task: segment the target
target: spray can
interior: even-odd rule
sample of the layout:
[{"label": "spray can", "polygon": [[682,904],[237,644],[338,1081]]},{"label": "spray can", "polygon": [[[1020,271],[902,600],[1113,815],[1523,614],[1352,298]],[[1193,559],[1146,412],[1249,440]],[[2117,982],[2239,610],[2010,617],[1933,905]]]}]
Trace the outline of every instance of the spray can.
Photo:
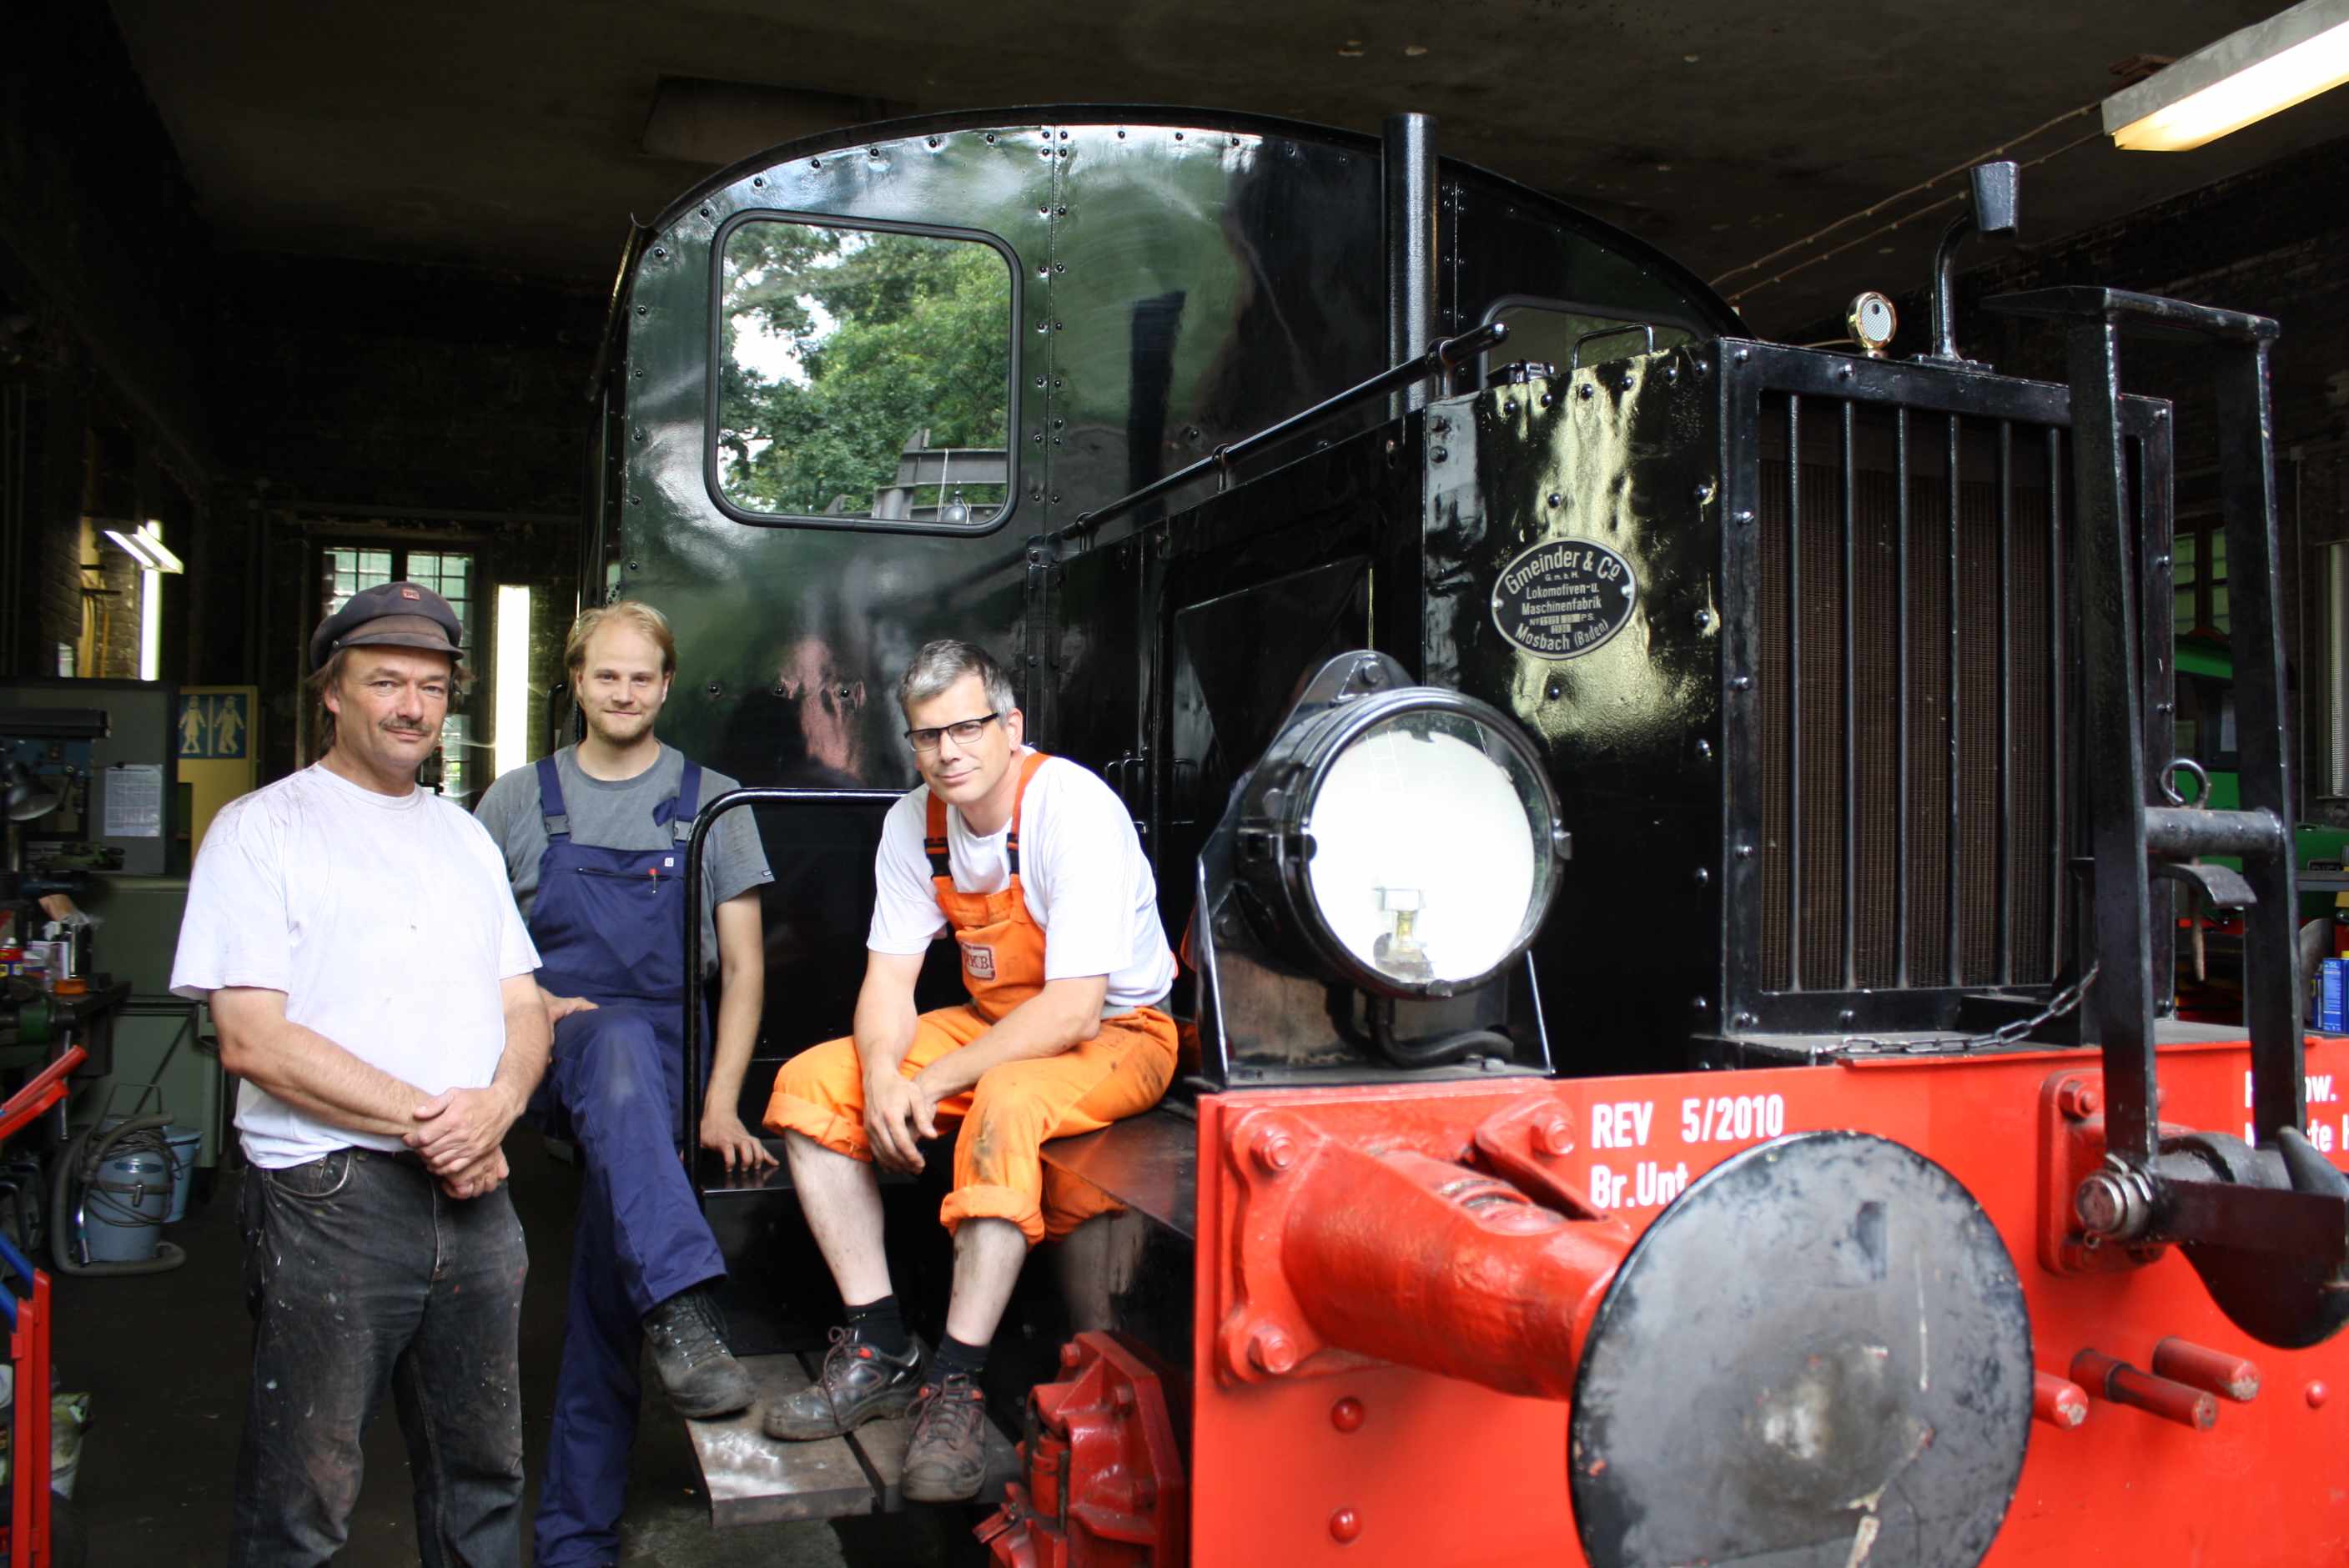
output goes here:
[{"label": "spray can", "polygon": [[2315,1028],[2320,1033],[2349,1033],[2349,959],[2333,958],[2322,961],[2319,966]]}]

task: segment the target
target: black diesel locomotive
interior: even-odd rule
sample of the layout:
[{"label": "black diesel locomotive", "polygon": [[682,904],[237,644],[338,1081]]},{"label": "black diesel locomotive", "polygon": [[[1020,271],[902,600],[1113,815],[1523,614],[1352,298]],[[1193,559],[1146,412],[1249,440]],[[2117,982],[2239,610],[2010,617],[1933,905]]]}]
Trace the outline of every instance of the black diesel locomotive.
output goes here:
[{"label": "black diesel locomotive", "polygon": [[[1030,1268],[990,1393],[1024,1447],[986,1538],[1003,1563],[1305,1561],[1860,1563],[2054,1561],[2082,1532],[2218,1563],[2312,1560],[2349,1544],[2349,1509],[2290,1454],[2326,1451],[2349,1202],[2326,1125],[2334,1044],[2300,1036],[2262,320],[2096,289],[2006,299],[2071,344],[2070,386],[2013,379],[1960,357],[1943,296],[1932,351],[1910,360],[1768,345],[1669,258],[1551,198],[1435,154],[1426,120],[1399,118],[1382,140],[1248,116],[1100,107],[908,120],[792,143],[713,176],[632,237],[616,286],[600,399],[600,500],[582,594],[651,600],[679,632],[669,738],[750,785],[711,810],[754,811],[779,879],[768,893],[770,1062],[844,1029],[854,1006],[879,812],[914,779],[889,692],[923,639],[971,636],[1016,670],[1032,740],[1098,770],[1130,805],[1185,958],[1186,1080],[1157,1113],[1047,1150],[1057,1179],[1092,1182],[1123,1207]],[[2170,789],[2169,603],[2170,409],[2120,392],[2116,343],[2139,327],[2203,341],[2222,392],[2244,810],[2196,810]],[[735,1270],[735,1326],[782,1387],[831,1310],[787,1192],[702,1179]],[[743,1428],[696,1429],[720,1523],[891,1506],[887,1434],[781,1457]],[[2166,1020],[2170,885],[2179,878],[2249,916],[2248,1028],[2194,1037]],[[901,1291],[944,1284],[926,1202],[898,1189]],[[2013,224],[2012,170],[1983,171],[1951,241]],[[2197,1511],[2215,1485],[2241,1501],[2221,1532]]]}]

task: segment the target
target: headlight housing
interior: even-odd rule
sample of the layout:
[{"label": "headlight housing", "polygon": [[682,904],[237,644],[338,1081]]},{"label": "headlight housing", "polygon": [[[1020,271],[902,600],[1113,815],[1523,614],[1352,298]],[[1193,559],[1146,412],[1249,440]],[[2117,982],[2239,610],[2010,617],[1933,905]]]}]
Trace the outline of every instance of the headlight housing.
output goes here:
[{"label": "headlight housing", "polygon": [[1401,998],[1450,995],[1487,983],[1531,944],[1556,895],[1566,844],[1556,796],[1538,755],[1520,727],[1490,706],[1446,688],[1404,686],[1402,668],[1381,655],[1363,654],[1325,668],[1244,787],[1235,858],[1253,907],[1299,954],[1371,994]]}]

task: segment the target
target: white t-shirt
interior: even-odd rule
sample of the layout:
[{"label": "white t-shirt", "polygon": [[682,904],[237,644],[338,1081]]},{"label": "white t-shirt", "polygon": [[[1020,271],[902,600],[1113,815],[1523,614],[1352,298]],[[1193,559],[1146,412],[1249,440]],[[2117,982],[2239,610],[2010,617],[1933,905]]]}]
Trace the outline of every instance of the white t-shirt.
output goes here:
[{"label": "white t-shirt", "polygon": [[[212,820],[193,870],[172,975],[172,991],[194,1000],[224,986],[284,992],[288,1018],[427,1093],[490,1084],[506,1044],[501,981],[536,970],[540,962],[516,909],[499,848],[470,814],[434,793],[381,796],[316,765],[233,801]],[[258,1168],[283,1169],[350,1145],[397,1150],[398,1138],[346,1130],[298,1110],[248,1081],[242,1085],[236,1118],[246,1158]]]},{"label": "white t-shirt", "polygon": [[[1155,907],[1154,880],[1125,807],[1105,783],[1078,764],[1056,757],[1043,763],[1027,787],[1022,812],[1021,877],[1025,905],[1046,934],[1046,980],[1106,975],[1105,1010],[1113,1013],[1161,1002],[1174,985],[1174,965]],[[876,898],[867,948],[882,954],[915,955],[948,931],[924,849],[929,790],[921,785],[896,802],[886,816],[875,862]],[[958,891],[976,893],[999,892],[1009,884],[1009,826],[986,838],[971,834],[957,807],[946,811],[950,870]]]}]

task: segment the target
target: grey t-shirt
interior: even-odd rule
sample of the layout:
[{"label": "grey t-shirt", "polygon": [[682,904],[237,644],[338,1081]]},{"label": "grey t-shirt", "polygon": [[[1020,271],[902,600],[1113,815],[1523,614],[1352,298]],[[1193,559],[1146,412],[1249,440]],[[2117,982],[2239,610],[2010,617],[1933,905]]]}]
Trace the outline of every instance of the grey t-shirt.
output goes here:
[{"label": "grey t-shirt", "polygon": [[[685,762],[682,753],[664,744],[653,767],[628,780],[608,781],[587,777],[577,766],[574,746],[554,754],[573,841],[585,845],[631,851],[657,851],[677,842],[672,824],[655,822],[654,811],[678,793]],[[510,771],[493,781],[476,807],[476,816],[502,850],[517,903],[526,922],[533,912],[540,864],[548,844],[535,764]],[[717,904],[773,880],[749,808],[720,817],[706,845],[702,925],[705,972],[714,972],[719,958],[713,913]],[[700,806],[739,785],[735,779],[705,769],[698,795]]]}]

